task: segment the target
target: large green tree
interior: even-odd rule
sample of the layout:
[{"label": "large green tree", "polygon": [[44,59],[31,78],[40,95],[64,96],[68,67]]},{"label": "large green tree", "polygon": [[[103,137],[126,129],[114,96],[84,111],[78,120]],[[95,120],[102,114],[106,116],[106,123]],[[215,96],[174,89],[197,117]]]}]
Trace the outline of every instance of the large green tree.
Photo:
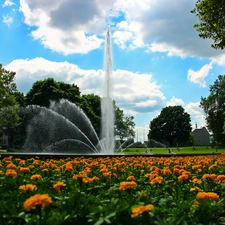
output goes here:
[{"label": "large green tree", "polygon": [[181,106],[169,106],[164,108],[163,108],[160,114],[150,122],[150,130],[148,135],[149,139],[152,139],[166,144],[170,146],[177,143],[184,143],[184,142],[189,140],[191,130],[192,130],[190,121],[191,123],[190,115],[186,112],[185,112],[183,107]]},{"label": "large green tree", "polygon": [[204,111],[206,116],[206,120],[208,129],[212,131],[214,136],[214,139],[218,142],[224,142],[225,140],[225,136],[223,133],[223,126],[225,118],[224,112],[225,110],[225,75],[219,75],[217,79],[215,81],[213,85],[210,85],[209,91],[210,93],[208,97],[201,97],[200,106]]},{"label": "large green tree", "polygon": [[4,133],[8,135],[8,139],[9,147],[12,147],[16,130],[20,123],[20,118],[18,114],[18,104],[16,100],[15,93],[18,93],[17,88],[15,82],[14,83],[16,73],[11,71],[9,71],[3,68],[1,64],[0,65],[0,136]]},{"label": "large green tree", "polygon": [[122,111],[119,107],[115,106],[115,134],[119,139],[122,142],[128,139],[130,139],[134,137],[135,136],[135,132],[134,130],[135,124],[133,120],[135,118],[132,116],[125,116],[123,110]]},{"label": "large green tree", "polygon": [[20,124],[20,118],[18,114],[18,107],[16,106],[9,106],[0,109],[0,133],[4,132],[8,137],[8,147],[13,147],[14,140],[17,129],[17,128]]},{"label": "large green tree", "polygon": [[48,79],[36,81],[33,85],[31,89],[29,91],[26,96],[27,105],[32,105],[34,104],[47,107],[50,105],[50,101],[58,101],[61,99],[66,99],[74,103],[78,103],[80,100],[80,92],[79,87],[73,84],[69,84],[62,82],[58,82],[56,81],[52,78],[46,78]]},{"label": "large green tree", "polygon": [[14,83],[16,73],[11,71],[9,71],[3,68],[1,64],[0,65],[0,108],[4,107],[11,106],[15,105],[16,101],[14,96],[13,93],[18,90],[17,89],[15,82]]},{"label": "large green tree", "polygon": [[208,38],[212,39],[214,43],[211,46],[216,49],[224,49],[225,45],[225,0],[197,0],[195,7],[191,12],[196,14],[200,22],[194,25],[194,26],[199,34],[199,36],[205,39]]}]

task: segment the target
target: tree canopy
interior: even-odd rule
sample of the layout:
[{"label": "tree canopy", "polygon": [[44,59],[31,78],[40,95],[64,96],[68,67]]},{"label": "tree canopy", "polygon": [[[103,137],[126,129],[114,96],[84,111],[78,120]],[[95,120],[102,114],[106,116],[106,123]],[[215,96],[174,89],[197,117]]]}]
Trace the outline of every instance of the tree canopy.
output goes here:
[{"label": "tree canopy", "polygon": [[16,73],[11,71],[9,71],[3,68],[1,64],[0,65],[0,108],[3,107],[5,107],[15,105],[16,101],[14,96],[13,94],[17,89],[16,85],[14,81]]},{"label": "tree canopy", "polygon": [[29,92],[27,93],[26,97],[27,105],[37,104],[38,105],[48,107],[50,104],[50,100],[54,101],[58,101],[61,99],[66,99],[74,103],[78,103],[80,100],[80,92],[79,87],[73,84],[69,84],[62,82],[58,82],[56,81],[52,78],[46,78],[48,79],[36,81],[33,85]]},{"label": "tree canopy", "polygon": [[217,79],[215,81],[213,85],[210,85],[209,93],[210,91],[210,93],[208,97],[201,97],[200,106],[204,111],[206,115],[206,120],[208,129],[212,131],[214,136],[214,139],[218,142],[224,141],[225,136],[223,133],[223,127],[225,116],[223,112],[225,111],[225,75],[219,75]]},{"label": "tree canopy", "polygon": [[129,139],[134,137],[135,136],[135,132],[134,130],[135,124],[133,120],[135,118],[132,116],[124,116],[124,112],[119,107],[115,106],[115,134],[118,138],[119,136],[120,141],[124,141],[125,139]]},{"label": "tree canopy", "polygon": [[181,106],[169,106],[164,108],[163,108],[160,114],[150,122],[150,130],[148,135],[149,139],[152,139],[166,144],[170,146],[177,143],[181,143],[185,142],[189,140],[190,133],[192,129],[190,121],[191,123],[190,115],[186,112],[185,112],[183,107]]},{"label": "tree canopy", "polygon": [[216,49],[224,49],[225,45],[225,0],[218,0],[220,1],[212,0],[197,0],[195,7],[191,12],[196,14],[200,22],[199,23],[194,25],[195,28],[198,33],[199,31],[199,36],[205,39],[208,38],[212,39],[214,42],[211,46]]}]

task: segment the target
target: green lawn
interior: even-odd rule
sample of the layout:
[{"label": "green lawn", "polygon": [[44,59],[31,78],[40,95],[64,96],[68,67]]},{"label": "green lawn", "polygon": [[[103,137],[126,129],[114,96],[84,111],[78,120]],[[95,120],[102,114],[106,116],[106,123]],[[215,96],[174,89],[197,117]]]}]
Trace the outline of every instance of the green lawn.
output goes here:
[{"label": "green lawn", "polygon": [[[178,154],[207,154],[220,153],[225,153],[225,146],[220,146],[216,148],[214,145],[214,148],[206,146],[196,146],[194,151],[192,148],[193,147],[180,147],[178,151],[176,147],[169,148],[175,153]],[[148,152],[150,152],[154,154],[167,154],[168,152],[169,151],[165,148],[129,148],[129,152],[128,150],[125,150],[124,154],[148,154],[144,151],[148,150]],[[139,151],[137,152],[136,150],[138,149]]]}]

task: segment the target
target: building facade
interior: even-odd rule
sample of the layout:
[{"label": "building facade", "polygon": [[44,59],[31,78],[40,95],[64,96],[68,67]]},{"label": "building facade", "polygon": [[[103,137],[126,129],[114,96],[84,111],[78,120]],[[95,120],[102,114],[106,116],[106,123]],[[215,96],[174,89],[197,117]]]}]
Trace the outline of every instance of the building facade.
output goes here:
[{"label": "building facade", "polygon": [[195,145],[199,146],[201,145],[205,146],[210,145],[210,135],[208,131],[205,127],[201,127],[203,128],[196,128],[196,129],[192,131],[193,136],[194,134]]}]

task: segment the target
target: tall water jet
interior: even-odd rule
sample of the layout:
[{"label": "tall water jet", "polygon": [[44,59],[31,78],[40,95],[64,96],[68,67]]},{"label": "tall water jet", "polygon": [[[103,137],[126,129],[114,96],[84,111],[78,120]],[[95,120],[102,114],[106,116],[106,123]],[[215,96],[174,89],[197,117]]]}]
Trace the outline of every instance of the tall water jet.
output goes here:
[{"label": "tall water jet", "polygon": [[106,36],[105,47],[104,63],[105,77],[103,87],[103,96],[101,102],[101,132],[102,148],[102,152],[111,154],[114,153],[115,142],[114,139],[114,112],[113,95],[112,86],[113,88],[112,75],[112,54],[111,45],[110,32],[109,28],[108,28]]}]

